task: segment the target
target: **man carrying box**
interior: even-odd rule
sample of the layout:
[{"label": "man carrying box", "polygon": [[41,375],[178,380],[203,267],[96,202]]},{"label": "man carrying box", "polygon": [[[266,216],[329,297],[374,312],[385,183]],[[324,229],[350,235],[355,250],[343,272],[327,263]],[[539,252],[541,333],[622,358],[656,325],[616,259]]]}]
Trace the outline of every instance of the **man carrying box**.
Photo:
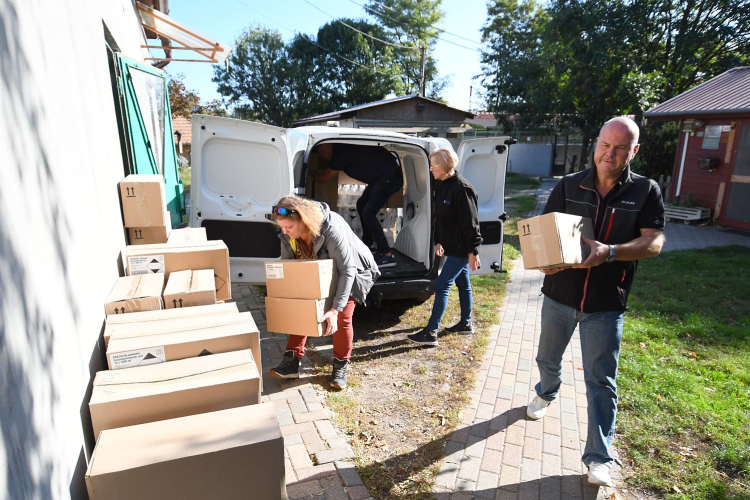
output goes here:
[{"label": "man carrying box", "polygon": [[527,406],[527,416],[534,420],[542,418],[551,402],[556,398],[562,382],[562,356],[576,327],[580,329],[581,346],[588,407],[588,436],[582,459],[589,469],[588,482],[595,485],[612,486],[609,468],[614,460],[608,452],[614,436],[617,405],[616,377],[626,301],[632,284],[638,260],[659,255],[665,240],[663,233],[665,216],[662,197],[658,186],[654,181],[631,172],[628,164],[638,151],[639,128],[628,117],[616,117],[605,123],[600,132],[594,155],[594,168],[567,176],[553,189],[543,213],[560,212],[592,218],[596,240],[582,239],[592,250],[583,263],[567,267],[540,270],[546,275],[542,290],[545,296],[541,316],[541,332],[537,360],[541,380],[535,387],[537,395]]}]

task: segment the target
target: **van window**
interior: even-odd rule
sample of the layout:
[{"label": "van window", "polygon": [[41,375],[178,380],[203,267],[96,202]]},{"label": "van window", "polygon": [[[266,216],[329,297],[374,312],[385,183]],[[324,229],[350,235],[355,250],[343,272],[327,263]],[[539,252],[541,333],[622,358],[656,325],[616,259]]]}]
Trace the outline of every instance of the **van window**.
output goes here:
[{"label": "van window", "polygon": [[469,181],[476,191],[478,196],[478,203],[480,206],[491,201],[495,193],[495,186],[497,174],[497,164],[490,155],[475,154],[469,158],[463,168],[461,175]]}]

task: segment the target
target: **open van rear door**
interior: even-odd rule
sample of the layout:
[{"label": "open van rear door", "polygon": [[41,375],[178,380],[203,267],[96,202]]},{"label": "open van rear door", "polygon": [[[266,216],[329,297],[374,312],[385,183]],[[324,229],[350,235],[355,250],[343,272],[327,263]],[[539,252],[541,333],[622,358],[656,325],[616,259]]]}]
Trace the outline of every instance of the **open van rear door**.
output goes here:
[{"label": "open van rear door", "polygon": [[232,282],[264,283],[265,279],[262,262],[280,257],[280,249],[277,225],[265,217],[281,197],[293,194],[292,159],[304,153],[307,143],[302,137],[285,129],[259,123],[213,116],[193,115],[192,122],[191,206],[190,227],[206,227],[208,240],[222,239],[229,247]]},{"label": "open van rear door", "polygon": [[476,274],[488,274],[502,271],[504,207],[504,194],[506,170],[509,146],[504,142],[511,137],[499,137],[468,140],[461,142],[457,152],[459,159],[458,169],[461,175],[469,181],[477,192],[480,229],[483,241],[480,251],[481,268],[471,273]]}]

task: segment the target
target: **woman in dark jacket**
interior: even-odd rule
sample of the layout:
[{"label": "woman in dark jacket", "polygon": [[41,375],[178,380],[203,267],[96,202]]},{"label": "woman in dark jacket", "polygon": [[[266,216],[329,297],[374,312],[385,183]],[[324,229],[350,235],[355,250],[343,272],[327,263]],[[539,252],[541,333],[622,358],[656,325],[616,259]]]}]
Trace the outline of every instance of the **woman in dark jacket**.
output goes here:
[{"label": "woman in dark jacket", "polygon": [[[329,210],[329,205],[294,196],[289,196],[281,199],[273,209],[273,218],[283,231],[279,234],[282,259],[333,259],[338,277],[332,308],[322,317],[326,324],[326,335],[333,335],[333,367],[331,387],[342,389],[346,386],[346,374],[353,343],[352,316],[356,303],[364,304],[367,294],[380,273],[370,251],[354,233],[341,216]],[[299,369],[307,336],[289,335],[284,357],[279,366],[268,373],[278,378],[299,378]]]},{"label": "woman in dark jacket", "polygon": [[482,240],[479,229],[477,195],[471,184],[458,174],[455,168],[459,160],[451,148],[441,148],[430,154],[430,171],[435,179],[435,252],[438,257],[447,256],[441,271],[435,283],[436,292],[432,313],[427,326],[420,332],[408,336],[409,341],[423,345],[438,346],[437,334],[441,319],[445,311],[450,287],[455,282],[458,288],[461,311],[461,319],[456,325],[446,328],[447,333],[474,333],[474,326],[472,319],[472,291],[469,278],[469,271],[478,269],[481,265],[478,253]]}]

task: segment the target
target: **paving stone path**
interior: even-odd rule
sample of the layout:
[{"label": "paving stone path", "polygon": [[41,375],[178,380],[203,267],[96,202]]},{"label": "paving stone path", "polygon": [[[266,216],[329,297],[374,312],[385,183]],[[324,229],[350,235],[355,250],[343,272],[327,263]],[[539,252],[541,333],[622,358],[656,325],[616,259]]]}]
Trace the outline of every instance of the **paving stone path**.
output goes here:
[{"label": "paving stone path", "polygon": [[[463,413],[463,420],[448,442],[434,491],[436,499],[559,500],[606,499],[612,490],[592,487],[587,484],[581,456],[585,441],[587,417],[579,335],[577,331],[564,357],[563,382],[559,399],[551,405],[545,418],[539,421],[526,420],[525,410],[538,376],[534,359],[539,339],[542,274],[537,271],[525,271],[520,263],[516,263],[500,314],[501,322],[490,329],[490,345],[480,370],[470,405]],[[306,359],[302,366],[303,377],[298,381],[280,381],[267,376],[268,369],[277,365],[282,358],[287,336],[267,333],[263,299],[257,287],[235,283],[232,287],[233,298],[241,311],[251,311],[260,330],[264,381],[264,400],[274,402],[284,440],[288,499],[340,500],[371,500],[370,496],[352,461],[353,452],[342,434],[336,430],[309,379],[311,369]],[[732,244],[750,246],[750,236],[731,233],[717,227],[701,227],[669,223],[665,232],[668,238],[664,251]],[[537,192],[536,213],[540,213],[556,180],[546,180]],[[621,479],[617,464],[611,473],[615,479]],[[326,343],[314,339],[317,349],[324,350]]]}]

